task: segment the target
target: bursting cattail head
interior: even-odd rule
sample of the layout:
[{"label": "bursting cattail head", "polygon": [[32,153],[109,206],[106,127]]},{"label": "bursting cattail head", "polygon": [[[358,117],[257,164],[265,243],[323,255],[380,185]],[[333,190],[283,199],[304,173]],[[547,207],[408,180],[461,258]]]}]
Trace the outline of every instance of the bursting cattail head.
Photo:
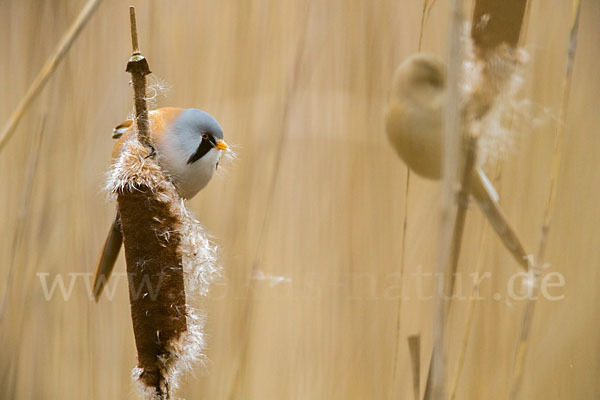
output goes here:
[{"label": "bursting cattail head", "polygon": [[[407,165],[420,176],[431,179],[440,179],[443,141],[443,113],[447,98],[446,66],[438,56],[432,54],[418,53],[407,58],[397,69],[394,76],[390,98],[386,114],[386,128],[388,137],[392,146]],[[528,111],[516,99],[522,80],[519,70],[526,57],[523,51],[502,46],[489,54],[486,60],[475,57],[470,39],[466,58],[463,64],[463,80],[460,84],[461,92],[459,101],[462,114],[462,136],[473,135],[478,137],[478,145],[480,152],[478,160],[479,165],[488,160],[501,159],[509,149],[515,127],[515,118]]]}]

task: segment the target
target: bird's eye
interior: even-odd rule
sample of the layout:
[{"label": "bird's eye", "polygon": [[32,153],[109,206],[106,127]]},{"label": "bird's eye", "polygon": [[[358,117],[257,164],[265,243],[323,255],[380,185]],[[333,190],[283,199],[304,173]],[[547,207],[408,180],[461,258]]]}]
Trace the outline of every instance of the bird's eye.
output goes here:
[{"label": "bird's eye", "polygon": [[201,135],[202,139],[206,139],[208,138],[208,134],[206,133],[202,133]]}]

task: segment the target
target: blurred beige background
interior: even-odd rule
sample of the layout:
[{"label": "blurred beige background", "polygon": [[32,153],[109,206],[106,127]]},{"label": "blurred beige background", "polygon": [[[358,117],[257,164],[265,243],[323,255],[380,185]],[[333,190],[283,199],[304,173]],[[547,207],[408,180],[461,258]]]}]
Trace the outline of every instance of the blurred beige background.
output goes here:
[{"label": "blurred beige background", "polygon": [[[155,76],[171,88],[156,98],[156,106],[200,107],[217,117],[238,154],[189,206],[220,245],[224,277],[206,299],[209,363],[186,375],[179,396],[191,399],[414,399],[407,335],[422,334],[421,375],[425,376],[430,353],[433,300],[419,299],[418,274],[436,270],[440,185],[412,175],[406,198],[406,169],[387,144],[382,117],[393,70],[407,55],[417,51],[423,3],[419,0],[154,1],[131,1],[137,8],[140,44]],[[115,209],[102,190],[112,145],[111,130],[133,107],[125,67],[130,51],[127,2],[105,0],[18,128],[14,138],[0,155],[0,219],[4,228],[0,243],[0,394],[2,399],[136,399],[130,376],[136,356],[125,279],[121,277],[112,300],[90,301],[83,274],[92,272]],[[600,397],[599,283],[600,117],[598,113],[600,2],[583,0],[579,38],[568,117],[558,122],[571,5],[566,0],[533,1],[525,45],[531,57],[526,73],[525,94],[536,110],[529,128],[515,133],[499,185],[502,204],[529,249],[537,246],[549,180],[554,132],[559,124],[566,124],[564,152],[547,259],[552,270],[563,274],[566,284],[550,293],[565,296],[561,301],[538,301],[529,354],[525,364],[521,399],[591,399]],[[507,282],[518,269],[475,206],[469,210],[460,266],[462,293],[472,295],[470,273],[479,267],[493,274],[479,290],[485,299],[477,302],[457,399],[504,399],[508,396],[513,360],[525,303],[508,299]],[[83,6],[84,0],[5,0],[0,2],[0,121],[3,125],[48,55]],[[444,54],[449,1],[438,0],[424,23],[422,49]],[[463,300],[452,312],[448,372],[453,376],[469,300]],[[58,273],[72,292],[65,301],[58,288],[47,302],[38,273],[46,273],[49,286]],[[404,279],[400,286],[402,227],[408,202]],[[424,278],[422,295],[433,295],[435,279]],[[252,279],[260,276],[283,277],[283,281]],[[125,272],[122,256],[116,272]],[[407,298],[399,302],[400,289]]]}]

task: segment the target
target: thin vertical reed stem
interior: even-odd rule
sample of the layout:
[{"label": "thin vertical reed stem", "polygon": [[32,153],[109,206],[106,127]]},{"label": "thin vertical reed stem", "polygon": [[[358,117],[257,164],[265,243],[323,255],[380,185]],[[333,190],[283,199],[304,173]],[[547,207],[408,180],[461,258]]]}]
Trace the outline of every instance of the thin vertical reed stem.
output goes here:
[{"label": "thin vertical reed stem", "polygon": [[13,135],[18,124],[25,112],[32,102],[39,94],[52,74],[60,63],[69,50],[76,39],[99,5],[102,0],[89,0],[83,8],[67,32],[63,35],[56,48],[47,60],[31,84],[15,110],[12,114],[0,133],[0,153]]},{"label": "thin vertical reed stem", "polygon": [[[32,296],[23,296],[19,298],[13,298],[14,293],[29,293],[33,285],[33,280],[26,280],[15,286],[15,276],[18,269],[26,277],[30,278],[35,275],[31,269],[37,262],[30,260],[32,253],[28,251],[19,251],[25,242],[26,231],[31,228],[32,195],[36,187],[35,183],[46,123],[47,114],[45,112],[40,121],[40,126],[31,139],[24,182],[17,214],[16,226],[13,236],[10,261],[4,294],[0,307],[0,323],[4,320],[7,311],[16,309],[15,318],[12,323],[18,338],[25,334],[24,329],[29,314],[22,311],[29,310],[29,305],[32,300]],[[4,372],[9,376],[15,374],[11,378],[3,381],[9,382],[7,392],[9,394],[8,398],[14,398],[17,382],[16,376],[21,361],[20,357],[10,357],[10,349],[8,349],[9,361]],[[4,330],[0,335],[0,343],[7,343],[8,339],[4,335],[8,332]],[[24,255],[19,258],[18,253]],[[7,310],[7,304],[11,305]],[[0,378],[0,382],[4,380]]]},{"label": "thin vertical reed stem", "polygon": [[534,277],[533,294],[526,304],[521,326],[521,331],[514,358],[513,373],[509,398],[513,400],[517,398],[521,387],[525,360],[529,345],[529,337],[534,316],[537,296],[537,280],[539,269],[544,263],[548,237],[551,226],[553,210],[556,194],[558,177],[560,170],[565,129],[572,78],[573,65],[576,51],[580,12],[580,0],[573,0],[565,72],[562,83],[562,94],[557,127],[554,140],[554,146],[550,179],[550,186],[544,209],[544,217],[541,229],[537,257],[533,272]]},{"label": "thin vertical reed stem", "polygon": [[435,304],[435,312],[433,333],[434,341],[432,356],[426,391],[426,399],[446,400],[446,356],[444,343],[447,306],[446,305],[448,289],[450,284],[449,277],[452,247],[456,245],[457,239],[453,234],[456,213],[455,200],[455,194],[460,156],[460,137],[461,115],[459,108],[460,102],[460,84],[462,77],[463,50],[461,40],[463,35],[464,17],[464,6],[462,0],[453,0],[451,6],[450,30],[449,34],[448,85],[447,101],[444,117],[443,188],[442,197],[440,248],[438,266],[438,274],[443,277],[442,288],[438,288]]},{"label": "thin vertical reed stem", "polygon": [[[456,397],[456,393],[459,381],[462,374],[467,349],[475,312],[477,302],[470,298],[466,314],[467,314],[465,326],[463,332],[462,339],[459,348],[459,352],[456,365],[456,371],[453,379],[451,383],[451,387],[449,396],[450,400],[454,400]],[[476,272],[476,276],[480,276],[484,265],[484,252],[480,251],[478,256]],[[501,175],[502,166],[502,162],[498,160],[494,182],[496,184],[498,183]],[[488,237],[485,229],[481,235],[481,239],[479,249],[485,249]],[[477,297],[480,289],[479,282],[473,288],[473,297]]]},{"label": "thin vertical reed stem", "polygon": [[[408,219],[408,205],[411,171],[407,166],[406,176],[405,193],[404,197],[405,201],[404,210],[404,216],[402,230],[400,268],[400,290],[397,309],[396,324],[396,333],[394,345],[393,372],[392,370],[392,383],[395,383],[397,373],[398,365],[400,342],[401,316],[401,312],[404,290],[403,291],[405,263],[406,242]],[[393,398],[394,389],[396,385],[392,384],[390,388],[390,393]]]},{"label": "thin vertical reed stem", "polygon": [[[458,385],[462,372],[468,346],[468,340],[470,336],[474,313],[477,302],[471,299],[468,304],[466,315],[467,313],[466,321],[461,341],[459,347],[459,352],[456,364],[456,371],[450,385],[449,399],[454,400],[456,397],[456,393]],[[478,266],[476,272],[479,276],[484,262],[482,261],[484,252],[480,250],[477,264]],[[480,248],[483,249],[487,241],[487,236],[485,230],[481,237]],[[477,285],[473,287],[473,295],[478,296],[480,288],[478,283]]]},{"label": "thin vertical reed stem", "polygon": [[32,142],[28,147],[28,158],[20,204],[17,214],[16,227],[13,235],[10,260],[5,288],[3,292],[4,294],[0,303],[0,321],[2,321],[6,308],[6,302],[11,291],[15,289],[13,280],[15,271],[17,264],[18,251],[23,242],[28,221],[27,217],[30,217],[32,194],[35,187],[34,180],[37,169],[42,141],[46,120],[46,114],[44,114],[40,123],[40,129],[33,135]]},{"label": "thin vertical reed stem", "polygon": [[[487,57],[502,43],[506,43],[515,48],[523,34],[522,29],[527,7],[527,0],[514,1],[509,4],[500,4],[492,0],[477,0],[473,11],[471,35],[474,43],[477,56],[483,62],[488,63]],[[455,240],[451,257],[450,295],[453,295],[454,282],[460,251],[460,239],[463,233],[468,197],[468,186],[476,158],[477,137],[469,136],[467,140],[465,163],[463,170],[463,177],[460,191],[458,197],[458,210],[454,235]],[[456,373],[451,383],[450,400],[455,398],[458,383],[464,363],[468,341],[474,314],[475,303],[470,301],[467,311],[467,319],[459,351]],[[484,253],[480,252],[477,269],[478,273],[482,267],[481,257]],[[487,16],[488,23],[484,24],[480,23]],[[497,176],[501,168],[500,162],[497,167]],[[479,287],[475,287],[473,292],[478,293]],[[484,84],[491,84],[491,82],[484,82]]]},{"label": "thin vertical reed stem", "polygon": [[[398,361],[400,341],[401,318],[403,290],[403,285],[406,254],[406,241],[408,221],[408,205],[410,189],[410,184],[411,170],[407,167],[404,199],[405,199],[402,230],[401,249],[400,272],[400,293],[398,303],[396,322],[396,333],[394,351],[393,369],[392,376],[392,383],[395,383],[398,366]],[[418,52],[420,52],[422,48],[422,44],[424,29],[424,25],[429,11],[428,7],[430,3],[434,3],[430,0],[424,0],[420,25],[418,48]],[[391,385],[390,393],[393,395],[394,384]],[[413,366],[413,372],[415,369],[413,364]],[[416,395],[418,397],[418,390]]]},{"label": "thin vertical reed stem", "polygon": [[477,137],[470,135],[466,140],[465,159],[463,169],[460,189],[457,195],[457,213],[455,219],[453,235],[453,240],[450,255],[450,269],[448,278],[449,284],[447,295],[451,298],[454,291],[455,281],[455,277],[458,266],[463,235],[469,198],[469,180],[475,165],[477,144]]}]

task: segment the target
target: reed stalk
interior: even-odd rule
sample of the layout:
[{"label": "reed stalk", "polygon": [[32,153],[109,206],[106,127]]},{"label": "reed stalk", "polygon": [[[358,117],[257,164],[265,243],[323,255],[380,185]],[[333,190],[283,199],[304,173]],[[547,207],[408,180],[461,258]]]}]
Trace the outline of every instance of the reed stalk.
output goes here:
[{"label": "reed stalk", "polygon": [[[400,340],[402,297],[404,292],[403,287],[406,253],[406,241],[408,221],[408,207],[410,188],[411,169],[407,166],[406,174],[404,200],[405,200],[403,221],[402,228],[400,271],[400,292],[399,296],[396,320],[396,332],[394,354],[392,376],[392,381],[395,383],[398,366],[398,361]],[[424,0],[420,24],[418,47],[418,52],[422,51],[422,44],[425,22],[428,15],[435,0]],[[415,367],[413,358],[413,377],[415,380],[415,370],[420,373],[419,366]],[[392,385],[390,392],[393,396],[393,387],[396,385]],[[419,388],[417,385],[417,391],[415,395],[418,397],[418,392]]]},{"label": "reed stalk", "polygon": [[449,275],[451,268],[450,261],[453,248],[460,239],[453,235],[456,215],[455,194],[460,158],[461,117],[460,106],[460,83],[462,79],[462,69],[463,57],[462,39],[464,32],[464,5],[462,0],[452,0],[451,7],[449,37],[448,78],[447,104],[444,113],[444,122],[442,182],[442,200],[440,246],[437,272],[443,277],[442,289],[438,290],[435,302],[435,310],[433,334],[434,342],[431,362],[425,394],[425,399],[446,399],[446,368],[445,337],[447,309],[447,295],[450,284]]},{"label": "reed stalk", "polygon": [[[514,0],[505,4],[500,4],[490,0],[477,0],[473,11],[471,35],[475,46],[475,53],[480,62],[486,63],[497,47],[504,43],[516,48],[522,33],[521,30],[527,7],[527,0]],[[468,189],[469,181],[476,158],[477,137],[470,134],[466,139],[466,155],[461,188],[458,197],[458,209],[454,234],[454,244],[451,255],[450,295],[453,295],[454,279],[457,268],[460,251],[460,240],[463,232],[468,202]],[[451,383],[450,398],[454,400],[465,357],[469,335],[473,319],[475,304],[471,300],[467,312],[467,319],[461,342],[457,363],[457,370]],[[491,98],[485,100],[483,104],[493,104],[497,92],[483,89],[484,94],[489,91]],[[492,83],[487,80],[496,78],[485,73],[485,80],[481,85],[493,87]],[[481,267],[481,259],[478,263],[478,271]],[[473,290],[478,293],[479,288],[477,287]],[[487,22],[485,24],[481,23],[485,18]],[[465,131],[469,132],[468,126]]]},{"label": "reed stalk", "polygon": [[[32,253],[26,241],[27,231],[31,229],[32,199],[32,194],[36,187],[36,179],[46,123],[47,113],[41,117],[39,128],[30,138],[29,149],[27,164],[17,215],[16,226],[12,238],[11,252],[8,273],[0,307],[0,322],[5,326],[9,322],[20,338],[25,334],[25,327],[27,316],[25,311],[29,309],[29,305],[33,300],[31,296],[18,297],[14,294],[29,293],[33,286],[33,280],[36,255]],[[16,374],[22,361],[20,357],[11,354],[15,349],[8,344],[6,351],[9,361],[4,374]],[[10,379],[7,389],[8,398],[15,398],[14,394],[16,389],[17,379]],[[9,331],[3,330],[0,334],[0,342],[9,343],[10,337],[6,336]],[[19,272],[25,277],[30,278],[21,285],[17,284],[16,276]],[[14,319],[10,319],[11,310],[15,315]],[[8,308],[7,304],[12,304]]]},{"label": "reed stalk", "polygon": [[70,49],[72,45],[94,13],[102,0],[89,0],[85,5],[73,23],[62,37],[54,51],[47,60],[29,87],[26,93],[0,132],[0,153],[13,135],[19,122],[32,102],[39,94],[51,76]]},{"label": "reed stalk", "polygon": [[[449,399],[454,400],[456,397],[456,392],[458,387],[458,383],[462,374],[465,359],[474,318],[475,310],[477,302],[470,298],[466,313],[466,320],[461,341],[459,347],[459,352],[456,364],[456,371],[452,380],[450,388]],[[480,276],[484,265],[483,259],[484,251],[479,251],[476,270],[477,277]],[[497,165],[494,181],[495,186],[499,182],[502,169],[502,163],[500,160]],[[479,248],[484,250],[488,239],[488,232],[486,229],[481,235],[481,239]],[[479,293],[480,288],[479,283],[473,287],[473,297],[477,297]]]},{"label": "reed stalk", "polygon": [[563,144],[566,129],[565,125],[568,109],[571,87],[573,66],[577,45],[580,11],[581,5],[579,0],[573,0],[571,6],[571,17],[565,71],[562,83],[562,91],[558,122],[555,134],[550,179],[550,185],[544,209],[543,223],[541,229],[536,262],[532,268],[534,273],[533,294],[527,302],[522,321],[519,339],[515,353],[509,398],[513,400],[518,398],[521,387],[526,357],[529,345],[531,328],[535,312],[537,295],[537,280],[540,273],[540,269],[544,264],[545,260],[548,237],[551,228],[553,211],[556,195],[558,178],[560,171]]}]

